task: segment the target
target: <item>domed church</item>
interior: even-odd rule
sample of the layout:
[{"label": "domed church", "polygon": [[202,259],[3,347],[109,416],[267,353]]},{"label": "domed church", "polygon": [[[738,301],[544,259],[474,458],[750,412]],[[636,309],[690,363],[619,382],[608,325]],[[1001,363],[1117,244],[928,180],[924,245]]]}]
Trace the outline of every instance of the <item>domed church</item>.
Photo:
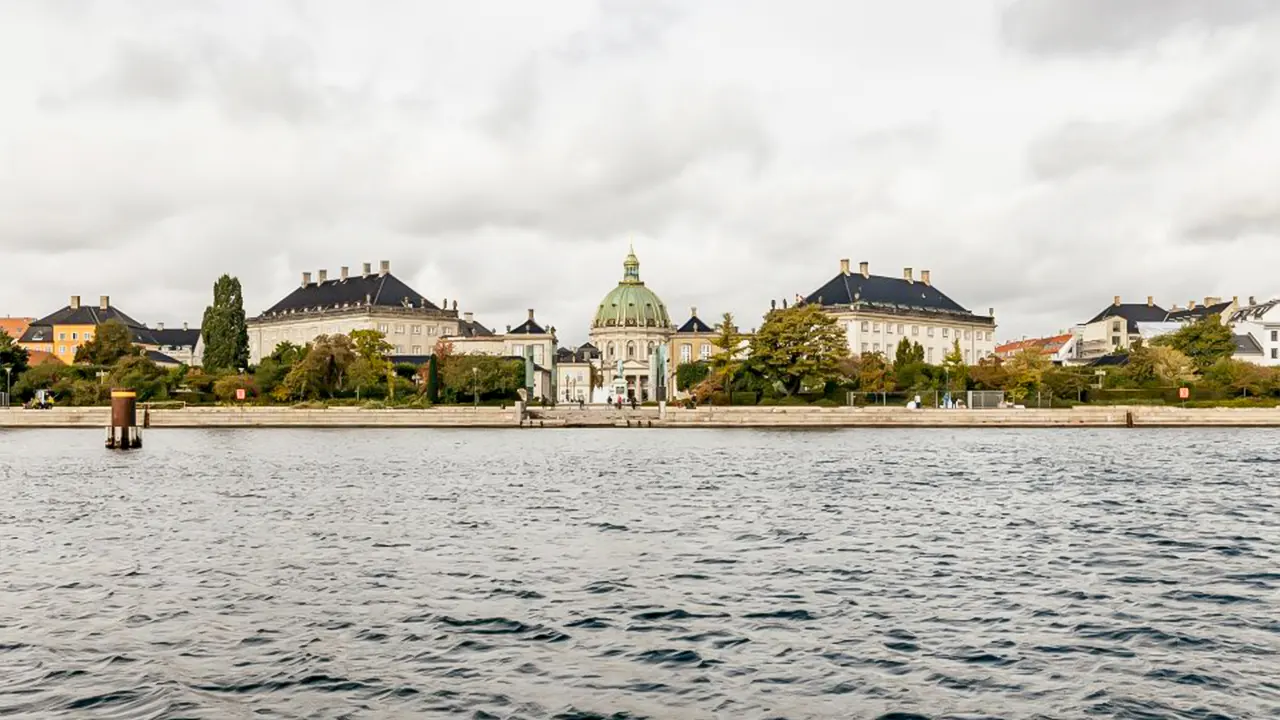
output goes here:
[{"label": "domed church", "polygon": [[594,317],[589,335],[591,343],[600,350],[606,388],[615,398],[619,395],[628,400],[632,398],[640,402],[660,399],[659,390],[664,390],[667,360],[667,344],[674,331],[665,303],[640,280],[638,260],[632,248],[624,262],[624,274],[617,286],[603,298]]}]

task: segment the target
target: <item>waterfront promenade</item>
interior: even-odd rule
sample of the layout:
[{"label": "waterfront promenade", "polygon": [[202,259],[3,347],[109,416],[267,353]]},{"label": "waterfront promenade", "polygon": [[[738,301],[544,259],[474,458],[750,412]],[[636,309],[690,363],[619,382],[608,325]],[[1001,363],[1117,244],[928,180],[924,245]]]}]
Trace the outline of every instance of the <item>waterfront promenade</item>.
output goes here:
[{"label": "waterfront promenade", "polygon": [[[622,427],[643,428],[702,428],[975,427],[1280,427],[1280,408],[1192,408],[1140,406],[1096,406],[1067,409],[920,410],[881,407],[855,408],[776,407],[703,407],[695,410],[649,407],[619,410],[604,407],[572,408],[495,408],[445,407],[411,410],[346,408],[306,409],[267,407],[210,407],[150,410],[148,414],[151,428],[355,428],[362,427],[445,428],[455,427],[524,428]],[[109,408],[60,408],[42,411],[14,409],[0,410],[0,428],[101,428],[107,425]]]}]

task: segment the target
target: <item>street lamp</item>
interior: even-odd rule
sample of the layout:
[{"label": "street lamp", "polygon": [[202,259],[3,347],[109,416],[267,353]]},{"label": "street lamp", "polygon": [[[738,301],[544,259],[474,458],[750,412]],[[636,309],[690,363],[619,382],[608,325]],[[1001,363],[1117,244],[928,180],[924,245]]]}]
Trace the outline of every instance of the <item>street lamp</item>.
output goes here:
[{"label": "street lamp", "polygon": [[473,383],[473,407],[478,410],[478,367],[472,367]]}]

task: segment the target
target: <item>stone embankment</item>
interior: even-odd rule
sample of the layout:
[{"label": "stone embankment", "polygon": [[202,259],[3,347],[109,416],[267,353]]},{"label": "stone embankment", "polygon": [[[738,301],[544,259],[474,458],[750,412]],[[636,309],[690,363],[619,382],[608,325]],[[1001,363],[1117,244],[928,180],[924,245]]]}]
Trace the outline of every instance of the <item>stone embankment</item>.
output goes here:
[{"label": "stone embankment", "polygon": [[[304,409],[264,407],[211,407],[149,410],[145,413],[152,428],[359,428],[364,427],[447,428],[452,427],[521,428],[626,427],[637,428],[798,428],[885,427],[954,428],[977,427],[1280,427],[1280,408],[1225,408],[1193,409],[1137,406],[1081,407],[1070,409],[935,410],[908,410],[904,408],[728,407],[705,407],[694,410],[652,407],[620,410],[596,406],[587,408],[497,408],[441,407],[424,410],[399,410],[350,408]],[[104,428],[108,422],[109,408],[61,408],[50,410],[0,410],[0,428]]]}]

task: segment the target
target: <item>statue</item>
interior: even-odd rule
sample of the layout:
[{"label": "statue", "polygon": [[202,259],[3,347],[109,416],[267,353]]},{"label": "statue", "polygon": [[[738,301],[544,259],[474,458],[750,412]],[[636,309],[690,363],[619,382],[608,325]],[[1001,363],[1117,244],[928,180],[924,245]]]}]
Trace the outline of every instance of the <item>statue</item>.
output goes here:
[{"label": "statue", "polygon": [[620,379],[624,377],[623,370],[623,361],[620,357],[617,362],[615,378]]}]

